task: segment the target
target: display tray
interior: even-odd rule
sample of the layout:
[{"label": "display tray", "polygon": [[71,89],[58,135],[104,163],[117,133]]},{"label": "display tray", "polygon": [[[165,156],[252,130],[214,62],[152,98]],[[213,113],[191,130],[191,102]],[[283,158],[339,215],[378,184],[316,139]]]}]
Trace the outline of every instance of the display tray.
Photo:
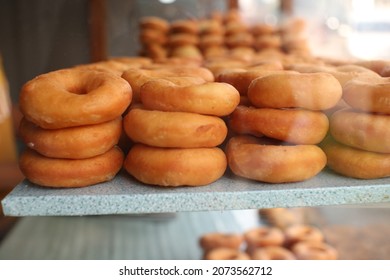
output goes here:
[{"label": "display tray", "polygon": [[44,188],[25,180],[16,186],[2,201],[3,213],[8,216],[60,216],[153,213],[195,211],[228,210],[253,209],[281,207],[296,207],[359,204],[383,203],[390,202],[390,178],[363,180],[344,177],[326,169],[319,174],[306,181],[294,183],[272,184],[258,182],[237,177],[228,172],[219,180],[209,185],[200,187],[183,187],[171,188],[146,185],[136,181],[124,171],[120,172],[112,181],[82,188],[62,189]]}]

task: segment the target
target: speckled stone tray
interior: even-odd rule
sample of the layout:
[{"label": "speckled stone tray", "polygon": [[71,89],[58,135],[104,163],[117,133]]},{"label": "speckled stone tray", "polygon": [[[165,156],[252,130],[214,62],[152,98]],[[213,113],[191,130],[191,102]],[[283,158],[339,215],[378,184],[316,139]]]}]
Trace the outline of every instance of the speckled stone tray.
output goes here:
[{"label": "speckled stone tray", "polygon": [[295,207],[358,204],[385,203],[390,201],[390,178],[371,180],[362,180],[343,177],[325,169],[320,174],[313,178],[303,182],[280,184],[268,184],[239,178],[229,173],[219,180],[207,186],[195,187],[165,188],[145,185],[136,181],[123,171],[109,182],[83,188],[65,189],[44,188],[33,184],[26,180],[17,185],[11,193],[3,199],[2,203],[4,214],[8,216],[61,216],[148,213],[225,210],[254,209],[278,207]]}]

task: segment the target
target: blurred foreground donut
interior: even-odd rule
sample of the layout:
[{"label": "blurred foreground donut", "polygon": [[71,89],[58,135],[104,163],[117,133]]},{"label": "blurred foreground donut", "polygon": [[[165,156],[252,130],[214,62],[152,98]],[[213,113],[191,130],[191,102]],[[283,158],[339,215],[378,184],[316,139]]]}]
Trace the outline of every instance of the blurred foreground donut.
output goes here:
[{"label": "blurred foreground donut", "polygon": [[329,245],[325,243],[311,242],[297,242],[291,249],[292,251],[299,260],[336,260],[338,257],[338,253],[336,249]]},{"label": "blurred foreground donut", "polygon": [[123,163],[124,155],[120,148],[116,146],[105,153],[94,157],[83,159],[57,159],[45,157],[30,149],[23,152],[19,160],[19,165],[22,172],[30,182],[43,186],[61,188],[64,187],[84,187],[108,181],[114,178],[121,168]]},{"label": "blurred foreground donut", "polygon": [[206,253],[204,259],[207,260],[250,260],[250,258],[248,254],[239,250],[230,248],[226,248],[220,247],[222,248],[216,248]]},{"label": "blurred foreground donut", "polygon": [[283,108],[289,108],[294,107],[305,108],[311,110],[325,110],[335,106],[342,96],[342,89],[340,83],[331,74],[323,73],[310,73],[306,74],[296,73],[281,73],[269,75],[253,80],[248,89],[248,96],[252,104],[256,107]]},{"label": "blurred foreground donut", "polygon": [[200,238],[199,243],[201,248],[206,252],[216,248],[230,248],[234,249],[239,250],[244,240],[243,236],[240,234],[230,234],[215,232],[205,234]]},{"label": "blurred foreground donut", "polygon": [[390,114],[390,78],[384,78],[378,77],[374,78],[370,77],[364,77],[351,80],[347,83],[345,85],[343,89],[343,98],[351,107],[367,112],[379,113],[386,114]]},{"label": "blurred foreground donut", "polygon": [[265,246],[267,247],[256,248],[250,255],[251,259],[254,260],[294,260],[296,259],[294,254],[289,250],[283,247],[279,246]]},{"label": "blurred foreground donut", "polygon": [[344,176],[362,179],[372,179],[388,177],[390,176],[390,153],[381,153],[371,152],[351,147],[340,143],[329,137],[328,137],[320,144],[327,157],[327,166],[334,171]]},{"label": "blurred foreground donut", "polygon": [[126,110],[130,103],[132,98],[132,89],[126,81],[118,76],[110,73],[98,71],[89,71],[73,69],[67,69],[50,72],[39,76],[31,80],[24,85],[21,90],[19,100],[21,111],[26,119],[46,129],[56,129],[77,126],[95,124],[112,120],[120,116]]},{"label": "blurred foreground donut", "polygon": [[208,116],[195,113],[179,112],[168,112],[148,110],[137,108],[129,111],[124,118],[123,125],[126,133],[130,139],[136,142],[158,147],[187,148],[214,147],[220,145],[225,139],[227,135],[227,128],[225,123],[221,118],[214,116]]},{"label": "blurred foreground donut", "polygon": [[257,136],[265,135],[265,136],[287,142],[297,144],[317,144],[321,142],[327,134],[329,126],[329,122],[327,117],[323,112],[300,109],[284,109],[258,108],[242,106],[238,106],[230,116],[229,123],[230,128],[237,133],[244,134],[251,134]]},{"label": "blurred foreground donut", "polygon": [[290,246],[296,243],[304,241],[307,242],[315,242],[322,243],[324,240],[324,236],[322,232],[316,227],[307,225],[293,225],[287,228],[286,228],[284,232],[286,237],[286,242],[287,246]]},{"label": "blurred foreground donut", "polygon": [[238,91],[232,86],[226,83],[210,82],[206,82],[202,84],[182,86],[175,82],[162,79],[156,79],[148,82],[143,85],[140,92],[141,100],[145,107],[149,109],[165,111],[176,111],[197,113],[201,114],[219,116],[225,116],[230,114],[240,102],[240,96]]},{"label": "blurred foreground donut", "polygon": [[268,246],[282,246],[285,240],[285,238],[282,230],[278,228],[274,227],[259,227],[248,230],[244,234],[244,238],[247,245],[247,252],[252,253],[256,248]]},{"label": "blurred foreground donut", "polygon": [[222,177],[226,169],[227,165],[225,153],[220,148],[161,148],[149,146],[141,144],[135,144],[128,153],[124,163],[124,167],[126,171],[142,183],[160,186],[170,187],[185,186],[198,186],[210,184]]},{"label": "blurred foreground donut", "polygon": [[98,124],[58,129],[44,129],[30,122],[23,118],[20,125],[19,132],[24,143],[30,148],[47,157],[56,158],[79,159],[93,157],[105,153],[115,145],[118,144],[122,131],[122,118],[119,117],[114,120]]},{"label": "blurred foreground donut", "polygon": [[360,111],[357,111],[349,108],[337,111],[333,113],[330,119],[330,132],[334,139],[339,142],[349,146],[368,151],[382,153],[390,153],[390,115],[378,114],[372,114]]},{"label": "blurred foreground donut", "polygon": [[235,136],[230,139],[227,145],[227,155],[229,168],[235,175],[254,180],[270,183],[281,183],[302,181],[313,177],[319,173],[326,165],[326,155],[317,145],[285,145],[282,143],[268,139],[245,136]]}]

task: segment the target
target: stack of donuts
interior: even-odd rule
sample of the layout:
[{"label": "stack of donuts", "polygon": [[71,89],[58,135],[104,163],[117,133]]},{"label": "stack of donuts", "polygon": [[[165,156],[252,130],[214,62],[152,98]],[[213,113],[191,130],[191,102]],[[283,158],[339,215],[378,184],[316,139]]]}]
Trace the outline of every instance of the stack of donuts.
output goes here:
[{"label": "stack of donuts", "polygon": [[139,25],[139,38],[142,48],[141,55],[155,59],[162,59],[168,57],[167,48],[168,38],[168,34],[170,26],[168,22],[164,19],[159,17],[152,16],[148,16],[141,19]]},{"label": "stack of donuts", "polygon": [[330,135],[322,145],[328,159],[328,166],[335,171],[345,176],[363,179],[370,179],[381,178],[390,176],[390,133],[389,129],[390,121],[390,78],[381,77],[377,77],[372,76],[360,76],[346,82],[343,88],[343,99],[350,106],[333,113],[330,119]]},{"label": "stack of donuts", "polygon": [[[132,106],[124,118],[124,128],[127,135],[134,144],[129,151],[124,163],[125,170],[139,181],[146,184],[174,187],[179,186],[198,186],[210,184],[220,178],[225,172],[227,165],[225,153],[218,146],[224,142],[228,132],[227,127],[222,117],[229,115],[236,107],[239,102],[239,93],[234,87],[226,83],[207,81],[199,76],[197,77],[174,74],[165,72],[158,77],[151,78],[141,85],[139,90],[140,102],[137,106]],[[203,68],[196,68],[191,70],[197,72]],[[132,84],[131,77],[128,83]]]},{"label": "stack of donuts", "polygon": [[253,80],[248,87],[247,95],[251,106],[239,105],[231,115],[229,122],[229,128],[237,134],[229,140],[226,151],[230,168],[234,174],[246,178],[269,183],[279,183],[303,181],[317,175],[326,165],[326,156],[318,145],[325,137],[328,131],[329,123],[327,116],[323,111],[336,105],[341,97],[342,91],[340,84],[332,75],[324,73],[316,73],[304,74],[279,71]]},{"label": "stack of donuts", "polygon": [[334,260],[338,258],[338,253],[336,249],[325,241],[324,235],[319,228],[313,226],[301,224],[303,225],[292,225],[282,230],[281,228],[270,226],[262,226],[253,228],[246,231],[242,234],[234,233],[225,233],[213,232],[202,235],[199,239],[199,245],[203,251],[203,259],[208,260],[299,260]]},{"label": "stack of donuts", "polygon": [[20,168],[27,179],[36,184],[49,187],[83,187],[111,180],[122,167],[124,155],[121,149],[117,146],[122,130],[122,114],[130,104],[132,96],[131,88],[128,83],[117,75],[106,71],[84,70],[75,68],[59,70],[40,75],[26,83],[21,89],[19,102],[21,111],[24,116],[20,126],[20,136],[28,148],[20,155]]}]

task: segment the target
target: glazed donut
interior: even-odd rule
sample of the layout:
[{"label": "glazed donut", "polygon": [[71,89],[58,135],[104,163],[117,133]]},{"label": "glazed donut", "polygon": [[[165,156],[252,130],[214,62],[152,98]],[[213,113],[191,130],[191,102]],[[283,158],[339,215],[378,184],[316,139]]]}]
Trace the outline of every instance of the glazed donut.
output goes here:
[{"label": "glazed donut", "polygon": [[310,73],[306,74],[296,73],[281,73],[269,75],[253,80],[248,89],[248,96],[252,104],[257,107],[284,108],[298,107],[313,110],[324,110],[335,106],[342,96],[342,89],[340,83],[332,75],[325,73]]},{"label": "glazed donut", "polygon": [[205,234],[200,238],[199,243],[200,247],[206,252],[210,251],[210,250],[223,247],[224,248],[229,248],[239,250],[244,240],[243,236],[240,234],[235,234],[231,233],[229,234],[217,232],[214,232]]},{"label": "glazed donut", "polygon": [[256,248],[270,246],[282,246],[285,240],[284,236],[283,231],[278,228],[274,227],[268,227],[264,226],[262,227],[258,227],[248,230],[244,234],[244,239],[247,245],[247,251],[250,255]]},{"label": "glazed donut", "polygon": [[250,255],[251,259],[254,260],[296,260],[295,256],[292,252],[285,248],[280,246],[265,246],[267,247],[256,248]]},{"label": "glazed donut", "polygon": [[337,111],[333,113],[330,119],[330,132],[334,139],[339,142],[349,146],[368,151],[382,153],[390,153],[390,132],[388,128],[390,127],[390,115],[376,114],[372,114],[354,110],[350,108]]},{"label": "glazed donut", "polygon": [[240,105],[234,110],[229,119],[229,127],[235,132],[241,134],[250,134],[256,136],[260,136],[264,135],[268,137],[286,142],[297,144],[318,144],[324,139],[328,131],[329,125],[328,117],[323,112],[300,109],[283,109],[261,108],[248,107]]},{"label": "glazed donut", "polygon": [[248,254],[239,250],[230,248],[224,248],[220,247],[222,248],[216,248],[206,253],[204,257],[205,260],[250,260],[250,258]]},{"label": "glazed donut", "polygon": [[141,101],[147,109],[166,111],[175,111],[190,112],[209,115],[222,116],[229,115],[236,107],[240,101],[240,94],[234,87],[227,83],[207,82],[199,85],[185,86],[181,86],[174,82],[162,79],[155,79],[144,84],[141,88],[140,93]]},{"label": "glazed donut", "polygon": [[114,120],[99,124],[65,128],[61,129],[44,129],[39,127],[23,118],[20,124],[19,130],[21,138],[28,147],[47,157],[55,158],[74,159],[80,159],[92,157],[102,154],[106,152],[118,143],[122,132],[122,118],[119,117]]},{"label": "glazed donut", "polygon": [[363,179],[372,179],[390,177],[390,153],[379,153],[371,152],[351,147],[340,143],[329,137],[328,137],[320,144],[327,157],[327,166],[335,172],[348,177]]},{"label": "glazed donut", "polygon": [[282,145],[277,142],[262,138],[257,138],[249,136],[234,136],[229,140],[226,151],[228,160],[228,164],[232,172],[236,175],[241,177],[264,182],[273,183],[281,183],[302,181],[313,177],[319,173],[326,165],[326,157],[323,151],[315,145],[298,145],[292,146]]},{"label": "glazed donut", "polygon": [[390,114],[390,78],[386,78],[378,77],[375,78],[371,77],[361,77],[359,78],[353,79],[346,83],[343,89],[343,98],[351,107],[368,112],[378,113],[385,114]]},{"label": "glazed donut", "polygon": [[107,152],[91,158],[81,159],[56,159],[43,156],[33,150],[29,149],[25,150],[21,155],[19,161],[20,169],[27,179],[33,183],[43,186],[59,188],[66,187],[83,187],[108,181],[114,178],[121,168],[123,163],[124,155],[120,148],[115,146]]},{"label": "glazed donut", "polygon": [[294,245],[291,250],[293,252],[297,259],[302,260],[336,260],[338,257],[338,253],[336,249],[329,245],[325,243],[311,242],[299,242]]},{"label": "glazed donut", "polygon": [[85,71],[73,69],[67,69],[50,72],[39,76],[31,80],[24,85],[21,90],[19,99],[20,109],[25,118],[43,128],[52,129],[95,124],[112,120],[120,116],[126,110],[130,103],[132,98],[132,90],[128,83],[123,79],[115,75],[109,73],[94,71]]},{"label": "glazed donut", "polygon": [[227,165],[226,157],[223,151],[218,148],[193,148],[189,149],[177,148],[162,148],[149,146],[141,144],[135,144],[128,153],[124,163],[124,167],[130,175],[134,177],[139,181],[146,184],[168,187],[187,186],[197,186],[208,185],[222,177],[226,169]]},{"label": "glazed donut", "polygon": [[298,225],[292,225],[285,229],[286,246],[290,247],[291,246],[299,242],[311,242],[316,243],[314,242],[320,243],[324,242],[324,236],[322,232],[316,227],[307,225],[300,225],[296,224]]},{"label": "glazed donut", "polygon": [[213,116],[208,116],[195,113],[179,112],[174,112],[152,111],[138,108],[130,110],[124,118],[123,126],[128,137],[135,142],[157,147],[178,148],[201,148],[214,147],[220,145],[225,139],[227,135],[227,128],[225,123],[221,118]]}]

